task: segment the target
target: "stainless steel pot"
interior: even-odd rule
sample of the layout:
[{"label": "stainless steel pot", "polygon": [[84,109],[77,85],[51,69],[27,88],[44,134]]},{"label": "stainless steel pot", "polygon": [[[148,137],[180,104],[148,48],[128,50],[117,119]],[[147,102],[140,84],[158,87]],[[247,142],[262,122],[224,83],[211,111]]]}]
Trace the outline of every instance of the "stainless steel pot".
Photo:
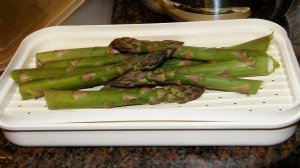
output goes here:
[{"label": "stainless steel pot", "polygon": [[[153,7],[157,7],[154,9],[157,13],[157,9],[159,9],[159,13],[167,13],[176,20],[183,21],[201,20],[224,19],[228,19],[245,18],[249,17],[254,18],[260,18],[275,21],[282,19],[288,11],[292,4],[294,0],[142,0],[145,5],[153,11]],[[161,8],[160,5],[164,7],[165,8]],[[150,4],[156,4],[151,6]]]}]

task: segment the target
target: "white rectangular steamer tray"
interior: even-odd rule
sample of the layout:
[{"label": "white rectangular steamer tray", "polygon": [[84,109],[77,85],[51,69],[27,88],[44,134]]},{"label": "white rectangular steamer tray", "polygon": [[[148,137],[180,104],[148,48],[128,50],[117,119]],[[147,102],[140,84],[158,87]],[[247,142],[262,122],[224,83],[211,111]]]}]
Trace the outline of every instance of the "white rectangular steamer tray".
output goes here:
[{"label": "white rectangular steamer tray", "polygon": [[[233,20],[175,23],[158,24],[124,25],[78,26],[62,26],[52,27],[40,30],[30,35],[22,42],[13,59],[1,77],[0,86],[0,103],[1,113],[0,124],[3,129],[12,131],[55,130],[153,130],[213,130],[236,130],[279,130],[285,134],[281,141],[291,135],[296,128],[295,123],[300,119],[299,104],[300,95],[299,67],[290,42],[284,29],[280,26],[272,22],[256,19],[246,19],[242,20]],[[35,53],[50,50],[99,46],[106,46],[115,38],[127,36],[145,40],[175,40],[184,41],[186,45],[208,47],[221,47],[230,46],[270,34],[274,31],[274,38],[267,52],[280,63],[280,67],[272,75],[251,78],[265,81],[263,85],[256,95],[246,95],[237,93],[208,90],[198,99],[184,104],[176,104],[142,105],[104,109],[47,110],[44,98],[22,101],[17,86],[9,76],[10,71],[21,68],[30,68],[35,67]],[[182,143],[178,142],[172,144],[206,144],[198,141],[200,143]],[[148,145],[155,144],[149,141]],[[84,145],[92,145],[92,142]],[[18,137],[19,133],[13,135]],[[289,128],[289,132],[284,132]],[[111,143],[116,145],[121,143]]]}]

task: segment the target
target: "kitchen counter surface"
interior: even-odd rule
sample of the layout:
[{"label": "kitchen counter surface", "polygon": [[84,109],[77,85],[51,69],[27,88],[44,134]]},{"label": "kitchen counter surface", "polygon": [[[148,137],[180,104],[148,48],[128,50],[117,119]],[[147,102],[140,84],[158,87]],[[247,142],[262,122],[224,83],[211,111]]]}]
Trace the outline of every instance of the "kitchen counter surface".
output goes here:
[{"label": "kitchen counter surface", "polygon": [[[294,135],[286,141],[278,145],[262,147],[256,146],[218,147],[209,146],[183,147],[21,147],[8,142],[2,134],[0,136],[0,167],[280,167],[284,166],[293,167],[300,167],[300,151],[298,134]],[[147,23],[158,22],[173,22],[170,18],[165,16],[156,14],[148,10],[135,0],[131,1],[127,0],[115,0],[112,21],[113,24]],[[290,37],[293,44],[297,57],[300,58],[300,1],[296,1],[286,17],[290,25]]]}]

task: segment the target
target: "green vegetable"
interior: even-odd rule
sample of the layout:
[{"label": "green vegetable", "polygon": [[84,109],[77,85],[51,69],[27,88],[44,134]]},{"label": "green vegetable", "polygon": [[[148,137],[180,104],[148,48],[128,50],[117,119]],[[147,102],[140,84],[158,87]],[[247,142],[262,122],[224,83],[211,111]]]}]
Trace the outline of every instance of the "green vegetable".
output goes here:
[{"label": "green vegetable", "polygon": [[205,63],[204,63],[197,65],[192,65],[179,67],[167,68],[160,68],[155,70],[155,72],[159,72],[163,73],[171,69],[177,72],[184,73],[189,73],[208,74],[212,75],[229,76],[241,77],[254,76],[265,76],[270,74],[276,70],[279,66],[279,63],[273,58],[264,53],[266,55],[262,55],[253,57],[247,61],[246,62],[242,62],[237,60],[221,61],[216,61]]},{"label": "green vegetable", "polygon": [[236,45],[229,47],[226,48],[233,49],[245,49],[258,50],[266,52],[268,50],[270,43],[273,38],[274,31],[270,34],[265,36],[252,40]]},{"label": "green vegetable", "polygon": [[42,52],[40,52],[36,54],[36,63],[37,67],[42,66],[47,62],[52,61],[65,60],[79,58],[88,58],[98,56],[102,56],[106,55],[110,53],[115,53],[116,51],[111,49],[107,47],[89,47],[87,48],[78,48],[61,50],[57,50]]},{"label": "green vegetable", "polygon": [[71,76],[49,79],[41,80],[29,83],[26,83],[19,86],[19,91],[23,99],[38,98],[44,96],[44,90],[74,90],[93,87],[101,85],[123,74],[127,71],[131,69],[136,70],[152,70],[161,63],[175,51],[170,49],[157,52],[150,53],[145,55],[132,57],[125,62],[104,67],[97,71],[84,73]]},{"label": "green vegetable", "polygon": [[125,53],[134,53],[138,54],[143,53],[147,53],[157,51],[164,49],[176,49],[182,46],[183,42],[171,40],[155,41],[142,40],[138,40],[134,38],[127,37],[123,37],[121,38],[117,38],[112,41],[109,46],[114,49],[115,49],[120,52]]},{"label": "green vegetable", "polygon": [[156,73],[152,71],[131,71],[108,83],[107,86],[112,87],[110,86],[119,87],[133,87],[145,85],[169,84],[186,85],[192,85],[201,86],[210,89],[228,91],[240,93],[245,94],[256,94],[262,84],[262,81],[258,80],[238,79],[240,78],[225,76],[227,77],[221,76],[217,76],[213,75],[190,73],[187,74],[183,73],[179,73],[173,70],[162,73]]},{"label": "green vegetable", "polygon": [[53,61],[44,63],[43,68],[57,68],[73,66],[73,67],[92,66],[101,66],[109,64],[121,63],[122,62],[129,58],[123,54],[111,54],[108,56],[97,56],[89,58],[76,58],[65,60],[57,61]]},{"label": "green vegetable", "polygon": [[148,104],[157,104],[165,102],[170,103],[184,103],[196,99],[201,96],[204,90],[203,88],[194,86],[181,86],[176,85],[172,86],[166,86],[159,88],[147,88],[149,87],[126,89],[107,89],[95,91],[68,91],[46,90],[45,93],[45,98],[47,105],[49,109],[58,109],[81,108],[109,108],[121,106],[135,105]]}]

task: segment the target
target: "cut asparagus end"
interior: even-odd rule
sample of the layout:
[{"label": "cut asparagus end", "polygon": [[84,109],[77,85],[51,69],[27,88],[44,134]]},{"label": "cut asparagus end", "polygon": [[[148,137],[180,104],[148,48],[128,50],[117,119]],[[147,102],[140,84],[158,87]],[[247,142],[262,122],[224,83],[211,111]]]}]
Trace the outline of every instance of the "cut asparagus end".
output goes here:
[{"label": "cut asparagus end", "polygon": [[226,47],[224,48],[237,49],[245,49],[258,50],[266,52],[268,50],[270,43],[273,38],[274,31],[270,34],[253,40],[236,45],[230,47]]},{"label": "cut asparagus end", "polygon": [[195,84],[202,86],[209,89],[218,90],[235,92],[243,94],[256,94],[260,88],[263,82],[264,81],[256,80],[243,79],[232,77],[223,77],[210,75],[206,75],[202,74],[201,77],[201,81],[197,84],[196,82]]},{"label": "cut asparagus end", "polygon": [[[257,94],[257,93],[261,87],[263,83],[263,81],[257,80],[253,80],[249,82],[252,84],[249,85],[249,89],[248,93],[244,93],[247,94]],[[241,93],[243,93],[242,91]]]},{"label": "cut asparagus end", "polygon": [[247,84],[236,87],[231,88],[233,92],[235,92],[245,94],[257,94],[258,90],[259,90],[263,83],[263,81],[257,80],[249,80],[248,79]]},{"label": "cut asparagus end", "polygon": [[278,61],[277,61],[273,58],[272,57],[273,61],[273,64],[274,70],[280,67],[280,65]]},{"label": "cut asparagus end", "polygon": [[10,76],[14,81],[15,83],[19,84],[20,83],[20,79],[19,75],[20,77],[19,73],[18,75],[19,71],[14,70],[10,72]]}]

